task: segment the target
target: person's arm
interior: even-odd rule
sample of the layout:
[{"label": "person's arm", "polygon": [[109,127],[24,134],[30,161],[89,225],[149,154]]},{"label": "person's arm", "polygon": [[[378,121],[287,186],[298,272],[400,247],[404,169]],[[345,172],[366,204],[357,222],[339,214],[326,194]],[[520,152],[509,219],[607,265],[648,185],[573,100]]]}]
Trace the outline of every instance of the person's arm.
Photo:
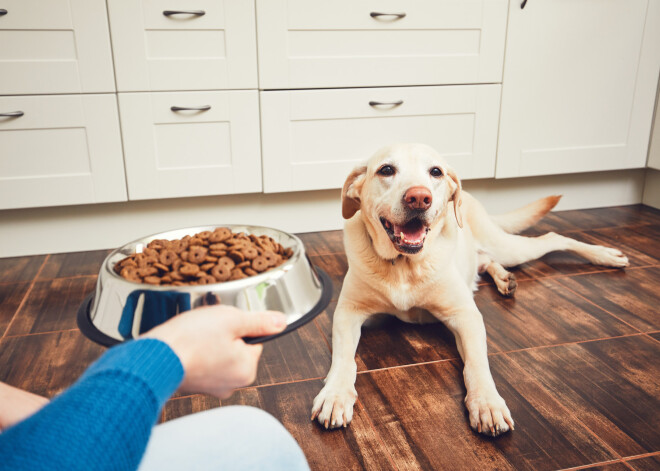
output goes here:
[{"label": "person's arm", "polygon": [[269,335],[279,332],[286,326],[283,315],[276,313],[246,313],[224,305],[197,309],[176,317],[147,333],[144,338],[112,348],[88,369],[79,381],[32,416],[0,434],[0,469],[23,470],[57,469],[78,470],[135,470],[138,466],[161,407],[180,383],[188,391],[227,397],[235,388],[253,383],[262,345],[246,345],[241,337]]},{"label": "person's arm", "polygon": [[14,387],[4,383],[0,382],[0,433],[4,430],[14,425],[35,413],[50,401],[46,398]]},{"label": "person's arm", "polygon": [[135,470],[139,464],[152,428],[156,421],[161,407],[178,386],[183,378],[183,369],[178,358],[169,346],[155,338],[129,342],[111,349],[87,370],[82,378],[68,390],[35,414],[0,434],[0,469],[25,470],[57,469],[78,470],[99,470],[106,469]]}]

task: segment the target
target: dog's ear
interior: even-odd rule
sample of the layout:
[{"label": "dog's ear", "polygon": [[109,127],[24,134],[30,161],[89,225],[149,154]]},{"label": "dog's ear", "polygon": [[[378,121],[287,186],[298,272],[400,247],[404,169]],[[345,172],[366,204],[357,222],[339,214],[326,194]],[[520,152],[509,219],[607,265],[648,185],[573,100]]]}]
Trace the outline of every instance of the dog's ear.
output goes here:
[{"label": "dog's ear", "polygon": [[360,194],[366,172],[366,166],[361,166],[354,169],[347,178],[343,186],[342,193],[342,215],[344,219],[350,219],[360,208],[361,203],[360,198]]},{"label": "dog's ear", "polygon": [[453,169],[447,169],[447,174],[454,182],[456,187],[449,200],[454,202],[454,210],[457,223],[460,228],[463,228],[463,222],[462,213],[460,207],[462,203],[462,187],[460,179],[457,176]]}]

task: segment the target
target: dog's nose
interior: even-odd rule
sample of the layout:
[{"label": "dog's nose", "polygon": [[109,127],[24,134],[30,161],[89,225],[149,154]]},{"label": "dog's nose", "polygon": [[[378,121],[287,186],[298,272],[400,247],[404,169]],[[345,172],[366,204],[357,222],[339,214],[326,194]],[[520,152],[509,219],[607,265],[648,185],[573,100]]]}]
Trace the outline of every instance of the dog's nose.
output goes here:
[{"label": "dog's nose", "polygon": [[412,187],[407,190],[404,196],[404,204],[409,208],[413,210],[427,210],[431,206],[432,200],[432,195],[429,189],[425,187],[421,186],[415,186],[417,187]]}]

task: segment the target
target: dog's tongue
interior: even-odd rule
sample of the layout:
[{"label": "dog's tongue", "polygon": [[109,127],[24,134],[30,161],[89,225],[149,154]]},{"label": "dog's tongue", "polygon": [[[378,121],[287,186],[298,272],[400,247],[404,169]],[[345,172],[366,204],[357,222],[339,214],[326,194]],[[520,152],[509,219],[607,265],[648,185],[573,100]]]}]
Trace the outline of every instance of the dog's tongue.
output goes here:
[{"label": "dog's tongue", "polygon": [[396,224],[393,225],[394,234],[400,237],[402,242],[412,245],[419,245],[424,241],[424,237],[426,233],[425,226],[418,220],[414,220],[400,226]]}]

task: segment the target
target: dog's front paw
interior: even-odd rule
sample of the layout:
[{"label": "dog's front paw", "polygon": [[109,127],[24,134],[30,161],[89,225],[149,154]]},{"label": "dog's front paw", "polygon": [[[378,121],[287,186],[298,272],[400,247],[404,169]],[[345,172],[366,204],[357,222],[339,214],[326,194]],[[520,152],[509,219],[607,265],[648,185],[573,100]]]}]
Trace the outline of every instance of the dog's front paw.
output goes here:
[{"label": "dog's front paw", "polygon": [[465,399],[465,404],[469,413],[470,424],[473,430],[494,437],[514,429],[514,422],[503,398],[502,398],[496,392],[484,395],[474,394],[475,395],[468,394]]},{"label": "dog's front paw", "polygon": [[327,383],[314,400],[313,404],[311,420],[318,419],[318,422],[326,428],[334,428],[345,427],[351,422],[353,414],[353,407],[357,397],[357,393],[353,386],[345,387],[340,387]]}]

